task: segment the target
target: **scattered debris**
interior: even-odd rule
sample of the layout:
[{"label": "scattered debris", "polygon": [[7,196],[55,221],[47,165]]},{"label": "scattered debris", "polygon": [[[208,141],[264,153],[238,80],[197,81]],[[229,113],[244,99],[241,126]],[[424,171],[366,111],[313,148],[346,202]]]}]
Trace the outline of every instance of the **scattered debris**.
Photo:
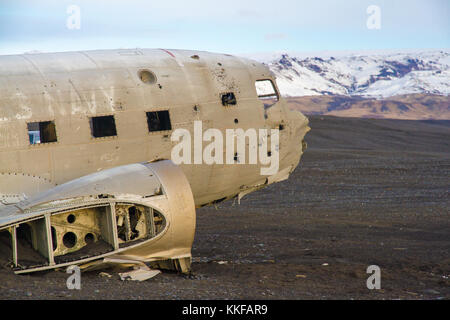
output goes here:
[{"label": "scattered debris", "polygon": [[[127,272],[119,273],[120,279],[123,280],[129,280],[144,281],[152,278],[162,272],[159,270],[153,270],[148,267],[144,262],[132,259],[128,259],[120,257],[107,257],[102,260],[93,263],[84,265],[84,270],[96,270],[100,266],[112,266],[131,267],[134,269]],[[113,276],[111,274],[104,272],[100,272],[98,276],[110,278]]]},{"label": "scattered debris", "polygon": [[224,264],[228,264],[228,261],[217,261],[217,263],[221,265]]},{"label": "scattered debris", "polygon": [[105,272],[100,272],[99,275],[101,277],[105,277],[110,278],[113,276]]},{"label": "scattered debris", "polygon": [[323,263],[322,266],[328,266],[330,264],[326,263]]},{"label": "scattered debris", "polygon": [[159,270],[152,270],[146,266],[138,266],[140,267],[135,267],[135,269],[131,271],[122,273],[119,273],[120,278],[124,281],[124,280],[143,281],[150,279],[161,273],[161,271]]},{"label": "scattered debris", "polygon": [[263,260],[263,262],[275,263],[275,260],[271,259],[269,260]]},{"label": "scattered debris", "polygon": [[306,275],[298,274],[297,273],[296,278],[306,278],[307,276]]}]

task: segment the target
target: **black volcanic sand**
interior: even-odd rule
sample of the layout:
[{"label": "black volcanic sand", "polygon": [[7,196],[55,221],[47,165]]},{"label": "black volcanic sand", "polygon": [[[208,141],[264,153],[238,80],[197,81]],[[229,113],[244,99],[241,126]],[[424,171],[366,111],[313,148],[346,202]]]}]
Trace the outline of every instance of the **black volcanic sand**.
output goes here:
[{"label": "black volcanic sand", "polygon": [[[0,269],[0,299],[242,299],[450,299],[450,202],[449,198],[450,174],[450,121],[412,121],[355,119],[318,116],[310,118],[312,130],[307,136],[308,148],[300,165],[288,180],[247,196],[239,205],[230,201],[219,205],[198,210],[197,232],[193,250],[194,259],[192,277],[166,272],[144,282],[121,281],[115,270],[103,270],[111,274],[111,278],[100,277],[99,271],[82,273],[82,290],[67,290],[66,285],[67,274],[62,270],[18,276],[5,269]],[[368,265],[378,265],[381,269],[381,290],[368,290],[366,285]]]}]

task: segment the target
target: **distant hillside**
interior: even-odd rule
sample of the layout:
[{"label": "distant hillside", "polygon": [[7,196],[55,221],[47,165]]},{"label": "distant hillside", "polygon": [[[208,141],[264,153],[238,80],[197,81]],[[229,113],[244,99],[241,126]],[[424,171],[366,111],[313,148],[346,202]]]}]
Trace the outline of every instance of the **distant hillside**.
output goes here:
[{"label": "distant hillside", "polygon": [[406,95],[394,96],[383,99],[365,98],[358,96],[336,96],[330,95],[314,96],[292,97],[287,98],[289,105],[291,109],[298,110],[309,115],[331,115],[343,117],[377,118],[422,120],[429,119],[450,120],[450,96],[446,96],[426,94],[410,94]]}]

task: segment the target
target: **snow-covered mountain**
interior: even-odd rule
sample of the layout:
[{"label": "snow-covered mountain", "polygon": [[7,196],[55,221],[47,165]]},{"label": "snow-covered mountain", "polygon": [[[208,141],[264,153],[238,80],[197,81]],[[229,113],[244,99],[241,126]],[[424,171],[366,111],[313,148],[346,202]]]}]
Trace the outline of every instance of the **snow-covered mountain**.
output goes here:
[{"label": "snow-covered mountain", "polygon": [[329,53],[307,56],[301,53],[280,53],[261,56],[255,55],[251,57],[267,64],[277,77],[277,82],[282,95],[290,97],[316,95],[330,95],[361,96],[378,98],[409,94],[426,93],[444,95],[450,95],[450,50],[445,50],[393,52],[357,53]]}]

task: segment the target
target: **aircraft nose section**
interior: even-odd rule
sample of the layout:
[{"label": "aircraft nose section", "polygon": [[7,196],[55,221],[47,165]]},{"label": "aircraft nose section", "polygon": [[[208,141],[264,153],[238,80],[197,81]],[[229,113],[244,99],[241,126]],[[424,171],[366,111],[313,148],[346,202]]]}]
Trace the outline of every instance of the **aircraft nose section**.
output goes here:
[{"label": "aircraft nose section", "polygon": [[308,118],[298,111],[289,110],[286,115],[287,115],[287,119],[286,119],[289,124],[290,134],[288,145],[288,149],[289,149],[287,158],[289,159],[289,164],[292,165],[292,169],[298,166],[302,155],[305,151],[307,147],[306,141],[304,139],[307,132],[310,131],[309,122]]},{"label": "aircraft nose section", "polygon": [[291,135],[292,133],[292,143],[298,143],[301,148],[301,152],[304,152],[306,148],[306,142],[303,140],[307,132],[310,131],[309,122],[308,118],[299,111],[290,111],[288,114],[289,123],[290,121],[292,128]]}]

